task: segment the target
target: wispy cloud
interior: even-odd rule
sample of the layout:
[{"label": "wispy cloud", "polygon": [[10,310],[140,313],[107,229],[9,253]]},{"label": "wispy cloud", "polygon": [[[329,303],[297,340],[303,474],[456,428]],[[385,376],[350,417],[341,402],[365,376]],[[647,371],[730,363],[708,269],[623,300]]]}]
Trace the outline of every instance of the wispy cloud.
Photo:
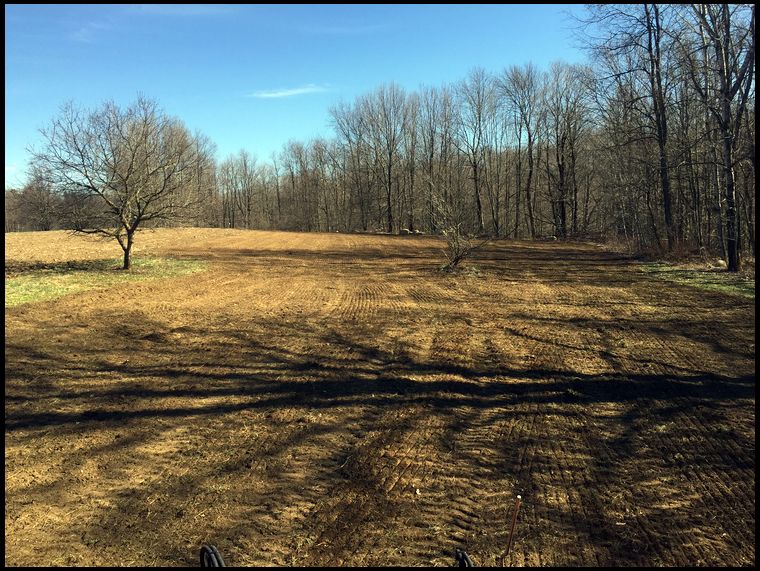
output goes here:
[{"label": "wispy cloud", "polygon": [[130,14],[150,16],[190,16],[208,16],[228,14],[237,11],[238,7],[228,5],[176,4],[140,4],[136,5],[124,5],[119,12],[99,21],[93,20],[78,24],[73,32],[69,34],[69,39],[82,43],[95,43],[104,31],[119,29],[122,22],[118,19],[118,14]]},{"label": "wispy cloud", "polygon": [[358,24],[350,24],[348,25],[311,25],[297,26],[296,30],[304,33],[318,35],[351,36],[360,36],[367,35],[387,30],[388,26],[384,24],[370,24],[366,25]]},{"label": "wispy cloud", "polygon": [[310,84],[300,87],[287,89],[265,90],[257,91],[246,96],[249,97],[266,99],[275,98],[283,98],[295,96],[329,91],[328,86],[321,86],[314,84]]},{"label": "wispy cloud", "polygon": [[70,35],[70,38],[77,42],[88,43],[93,43],[96,39],[99,33],[110,28],[111,26],[102,22],[90,21],[81,26]]},{"label": "wispy cloud", "polygon": [[227,14],[237,10],[236,6],[223,5],[181,4],[141,4],[128,7],[129,11],[144,14],[155,15],[178,16],[198,16]]}]

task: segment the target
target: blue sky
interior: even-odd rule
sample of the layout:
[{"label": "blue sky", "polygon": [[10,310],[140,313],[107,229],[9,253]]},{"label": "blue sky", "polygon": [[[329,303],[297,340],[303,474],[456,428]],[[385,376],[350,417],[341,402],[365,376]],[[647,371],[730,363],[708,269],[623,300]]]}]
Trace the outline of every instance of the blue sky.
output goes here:
[{"label": "blue sky", "polygon": [[494,73],[509,65],[532,62],[544,70],[551,61],[584,62],[587,56],[572,41],[570,13],[581,14],[582,5],[291,5],[5,5],[5,162],[6,186],[19,184],[24,178],[28,157],[27,146],[39,144],[38,128],[45,126],[68,99],[89,108],[111,99],[126,106],[140,93],[157,100],[166,112],[182,119],[190,129],[200,131],[215,141],[219,160],[244,148],[265,160],[289,140],[331,135],[328,107],[341,100],[350,102],[383,83],[395,82],[410,91],[422,86],[458,82],[476,65]]}]

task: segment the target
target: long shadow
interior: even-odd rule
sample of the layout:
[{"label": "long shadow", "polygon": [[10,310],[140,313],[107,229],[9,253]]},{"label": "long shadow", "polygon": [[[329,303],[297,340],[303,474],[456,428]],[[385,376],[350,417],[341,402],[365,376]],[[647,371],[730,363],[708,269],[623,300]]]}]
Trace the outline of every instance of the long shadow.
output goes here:
[{"label": "long shadow", "polygon": [[[61,473],[72,473],[93,459],[124,454],[125,490],[113,499],[115,508],[99,521],[84,520],[71,526],[82,536],[94,534],[115,553],[128,544],[137,549],[161,549],[163,563],[195,563],[183,541],[223,540],[236,562],[252,549],[251,538],[276,537],[287,517],[277,515],[305,502],[312,507],[338,491],[382,486],[376,479],[354,484],[340,467],[356,448],[356,441],[387,429],[379,420],[411,408],[416,416],[392,438],[402,438],[426,419],[436,419],[442,435],[459,444],[458,464],[485,475],[488,490],[506,487],[523,493],[526,504],[516,543],[523,553],[555,552],[545,563],[558,565],[752,563],[754,463],[754,428],[744,430],[744,419],[753,418],[755,375],[746,367],[724,376],[704,366],[685,371],[658,357],[653,360],[673,371],[590,374],[544,366],[528,367],[499,363],[425,360],[384,338],[369,338],[369,325],[350,326],[325,320],[288,324],[256,316],[236,330],[221,320],[182,331],[199,342],[176,340],[162,322],[123,312],[95,312],[96,329],[73,333],[62,323],[54,333],[64,341],[6,341],[6,438],[35,447],[43,437],[91,438],[109,430],[125,435],[112,441],[68,451]],[[165,427],[191,427],[193,444],[177,452],[191,472],[165,475],[142,485],[128,481],[130,467],[139,467],[144,446]],[[733,342],[716,331],[700,329],[707,323],[612,323],[581,319],[563,325],[571,331],[589,327],[634,328],[644,336],[683,332],[720,353],[729,352]],[[335,456],[301,474],[277,471],[293,453],[325,440],[336,446]],[[267,434],[265,442],[241,440],[238,434],[245,422],[282,409],[294,412]],[[212,509],[216,502],[230,512],[242,505],[235,519],[217,519],[186,524],[177,514]],[[496,448],[489,458],[461,442],[468,430],[492,435]],[[51,500],[66,492],[64,478],[50,482],[28,484],[27,493]],[[575,351],[583,346],[514,330],[520,340]],[[416,505],[393,496],[394,512],[415,521]],[[356,524],[354,536],[363,535],[361,503],[356,512],[334,514]],[[472,543],[485,551],[505,538],[486,528],[488,542]],[[293,418],[318,414],[325,418],[299,428]],[[737,340],[749,338],[745,322],[732,329]],[[243,491],[256,484],[256,491],[230,500],[228,489]],[[460,319],[465,315],[454,306],[441,318]],[[391,516],[371,512],[385,527],[392,528]],[[550,542],[571,536],[566,552]],[[269,467],[249,468],[261,457],[271,460]],[[593,557],[571,544],[592,545]],[[694,534],[717,539],[697,544]],[[528,321],[541,316],[517,315],[514,320]],[[12,497],[6,512],[20,509]],[[538,321],[556,329],[564,322]],[[129,360],[113,359],[113,353],[130,355]],[[720,544],[724,532],[735,544]],[[424,312],[409,316],[410,321],[424,319]],[[391,317],[375,325],[381,332]],[[168,498],[164,509],[155,497]],[[287,559],[264,559],[287,565]],[[340,546],[356,547],[346,538]]]},{"label": "long shadow", "polygon": [[[56,413],[22,413],[6,409],[6,431],[85,421],[84,430],[90,422],[160,416],[189,416],[286,405],[317,407],[360,405],[382,406],[387,397],[394,406],[402,402],[424,403],[435,408],[455,407],[465,403],[476,408],[499,407],[528,403],[565,404],[573,402],[596,403],[634,403],[667,396],[717,402],[754,397],[754,375],[725,376],[706,371],[684,369],[677,373],[639,374],[618,373],[588,374],[573,371],[491,365],[467,366],[452,362],[420,362],[406,352],[390,351],[328,328],[307,333],[318,345],[338,347],[355,356],[349,358],[298,352],[278,346],[276,339],[263,342],[229,329],[212,332],[217,341],[194,358],[190,348],[157,343],[146,344],[155,354],[148,364],[133,359],[120,364],[98,359],[96,350],[82,362],[72,362],[66,357],[11,343],[6,345],[6,403],[40,401],[47,399],[96,401],[100,400],[180,397],[191,400],[213,397],[257,397],[252,403],[219,406],[122,411],[92,408],[74,414]],[[43,364],[48,371],[66,370],[84,379],[109,374],[138,381],[140,386],[76,391],[39,387],[30,393],[24,384],[46,379],[32,363]],[[266,328],[282,336],[304,335],[303,325],[298,329],[271,322]],[[152,379],[170,380],[172,387],[151,388],[147,383]],[[549,339],[549,343],[577,350],[582,347]],[[515,330],[512,334],[543,342],[541,338]],[[201,335],[206,332],[185,327],[185,333]],[[436,376],[436,381],[417,381],[419,376]],[[664,361],[660,365],[679,370]],[[160,324],[147,329],[160,330]]]},{"label": "long shadow", "polygon": [[53,274],[64,274],[75,271],[88,271],[101,272],[121,269],[119,261],[112,258],[110,259],[80,260],[70,260],[59,262],[34,262],[14,260],[8,260],[5,264],[5,271],[6,275],[22,275],[37,272],[45,272]]},{"label": "long shadow", "polygon": [[[336,249],[280,248],[264,247],[260,249],[248,248],[214,247],[199,255],[238,265],[259,259],[275,259],[286,262],[290,260],[299,262],[314,261],[333,263],[337,261],[343,264],[358,263],[365,265],[377,265],[388,270],[387,261],[428,260],[433,263],[443,261],[441,252],[446,242],[439,238],[432,245],[427,237],[422,244],[418,238],[395,237],[392,248],[386,248],[373,242]],[[611,267],[619,271],[621,265],[636,260],[627,256],[581,246],[573,247],[539,247],[529,244],[495,242],[477,251],[469,258],[475,263],[486,267],[520,269],[547,276],[557,272],[583,275],[597,268]],[[176,249],[175,254],[197,257],[199,251]]]},{"label": "long shadow", "polygon": [[[119,423],[134,418],[215,415],[247,409],[271,408],[279,406],[299,406],[313,408],[343,407],[353,405],[394,406],[415,403],[444,409],[466,405],[477,408],[500,407],[532,403],[550,404],[643,403],[653,398],[674,397],[718,402],[754,398],[754,374],[732,378],[715,375],[673,376],[653,375],[580,375],[557,371],[525,370],[512,372],[514,379],[490,382],[486,385],[457,381],[420,382],[401,377],[380,376],[373,382],[359,381],[347,374],[345,380],[290,381],[269,381],[241,374],[192,373],[185,371],[154,369],[146,374],[123,368],[119,372],[132,376],[164,377],[186,381],[234,381],[235,387],[199,389],[123,389],[102,392],[54,393],[46,398],[61,399],[104,399],[137,397],[156,398],[182,397],[192,400],[219,396],[260,397],[250,402],[231,405],[214,405],[120,411],[109,408],[84,410],[76,413],[42,413],[24,414],[6,413],[6,432],[31,428],[48,428],[74,423],[86,423],[79,430],[95,429],[97,421]],[[409,374],[424,373],[447,374],[447,368],[432,369],[427,366],[416,370],[411,366]],[[9,395],[8,401],[24,401],[32,398]],[[488,376],[473,372],[475,378]]]}]

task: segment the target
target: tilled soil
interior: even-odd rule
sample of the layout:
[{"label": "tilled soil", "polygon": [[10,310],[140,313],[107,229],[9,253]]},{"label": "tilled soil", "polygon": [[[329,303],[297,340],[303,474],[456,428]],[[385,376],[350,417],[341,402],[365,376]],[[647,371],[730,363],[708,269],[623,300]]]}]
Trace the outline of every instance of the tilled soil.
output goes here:
[{"label": "tilled soil", "polygon": [[[208,260],[204,273],[87,292],[6,310],[5,565],[196,565],[201,543],[216,544],[229,565],[452,565],[454,548],[462,547],[480,565],[589,565],[755,565],[754,301],[662,281],[637,269],[635,262],[590,244],[494,242],[478,253],[459,275],[440,273],[442,242],[434,238],[187,229],[140,233],[135,253]],[[57,233],[6,235],[6,263],[30,264],[117,257],[119,248]],[[505,556],[512,508],[518,494],[523,497],[511,551]]]}]

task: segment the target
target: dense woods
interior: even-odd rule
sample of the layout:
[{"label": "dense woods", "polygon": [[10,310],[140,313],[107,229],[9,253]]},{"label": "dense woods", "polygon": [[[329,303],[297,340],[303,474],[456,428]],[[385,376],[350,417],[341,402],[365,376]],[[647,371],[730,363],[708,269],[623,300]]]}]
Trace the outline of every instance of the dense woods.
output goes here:
[{"label": "dense woods", "polygon": [[[338,103],[329,110],[333,137],[291,142],[271,157],[256,157],[244,150],[217,163],[212,158],[209,141],[190,135],[177,119],[161,119],[174,134],[154,141],[169,161],[149,173],[163,217],[135,207],[144,226],[182,224],[223,227],[335,232],[443,233],[452,218],[469,234],[513,238],[593,239],[620,243],[637,252],[703,253],[722,256],[730,270],[740,270],[742,254],[755,255],[755,164],[754,5],[678,5],[590,5],[587,18],[576,27],[592,58],[589,67],[556,62],[543,71],[529,63],[491,72],[477,67],[454,85],[422,86],[412,93],[393,83],[386,83],[352,101]],[[101,172],[66,176],[54,149],[60,148],[61,121],[78,113],[69,106],[46,132],[49,146],[36,152],[25,187],[6,191],[6,231],[87,227],[71,218],[72,203],[82,212],[82,187],[88,196],[133,196],[128,185],[114,177],[142,160],[138,146],[130,156],[121,145],[107,148],[123,165],[108,164],[108,155],[97,165]],[[98,129],[114,129],[101,111],[101,124],[83,123],[67,140],[99,141]],[[169,215],[180,202],[193,210],[181,220]],[[134,127],[126,115],[106,105],[127,127],[125,133]],[[120,216],[124,209],[114,205],[100,216]],[[182,151],[184,159],[173,162],[172,154]],[[126,233],[134,219],[122,225]]]}]

